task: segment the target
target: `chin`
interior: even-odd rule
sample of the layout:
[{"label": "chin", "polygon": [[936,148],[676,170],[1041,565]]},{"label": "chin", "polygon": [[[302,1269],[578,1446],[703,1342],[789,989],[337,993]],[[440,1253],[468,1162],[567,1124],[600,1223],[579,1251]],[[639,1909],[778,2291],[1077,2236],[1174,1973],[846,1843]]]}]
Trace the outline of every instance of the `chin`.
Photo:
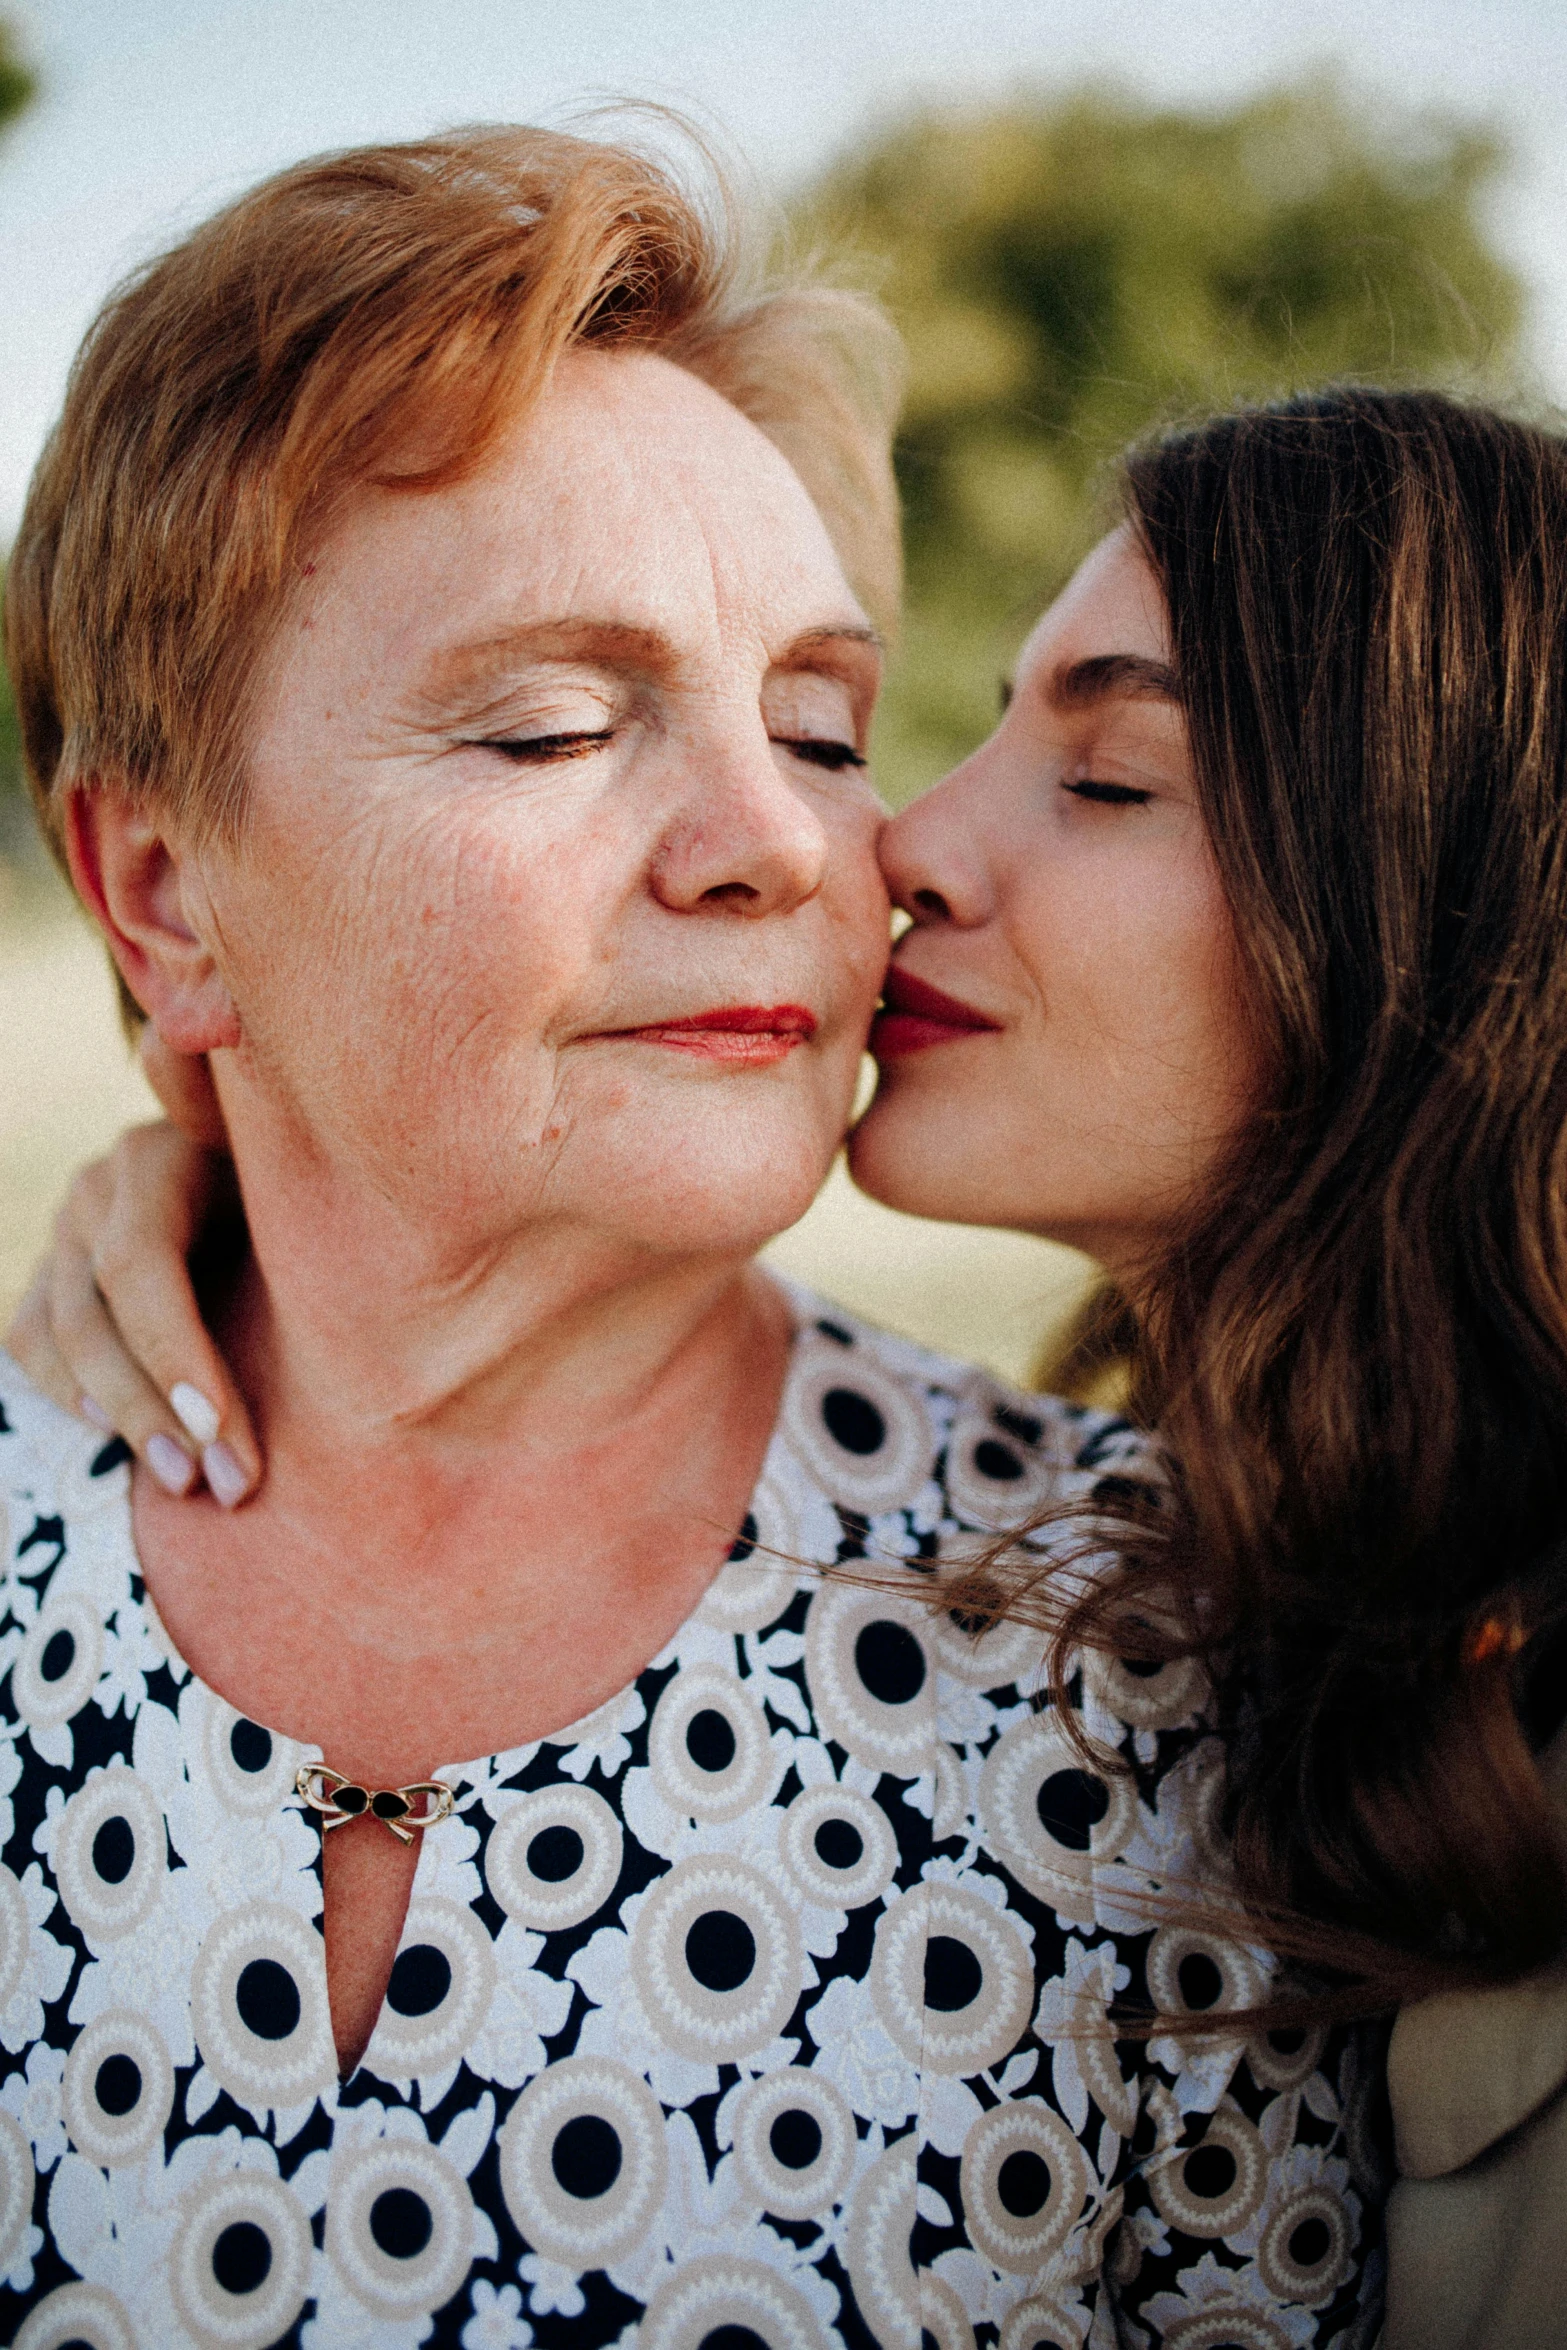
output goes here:
[{"label": "chin", "polygon": [[627,1120],[594,1170],[592,1187],[599,1208],[626,1242],[661,1253],[752,1255],[805,1214],[825,1180],[842,1138],[842,1121],[801,1114],[778,1114],[780,1107],[729,1103],[702,1104],[680,1121],[672,1149],[668,1122],[660,1119],[644,1137]]},{"label": "chin", "polygon": [[1057,1205],[1062,1169],[1041,1162],[1036,1140],[988,1089],[967,1096],[949,1089],[907,1085],[896,1071],[890,1084],[885,1082],[849,1138],[847,1156],[850,1175],[860,1191],[898,1212],[940,1222],[1041,1234],[1049,1229],[1044,1207]]},{"label": "chin", "polygon": [[1113,1181],[1116,1144],[1110,1135],[1062,1136],[1057,1127],[1044,1130],[1056,1147],[1045,1151],[1005,1119],[986,1121],[979,1103],[965,1116],[962,1105],[949,1102],[939,1111],[893,1089],[878,1096],[850,1137],[847,1154],[850,1176],[861,1191],[891,1209],[928,1220],[1024,1234],[1074,1251],[1103,1265],[1131,1265],[1157,1243],[1162,1224],[1144,1183],[1141,1189]]},{"label": "chin", "polygon": [[976,1182],[976,1174],[989,1158],[972,1125],[960,1132],[961,1122],[921,1112],[880,1092],[849,1138],[846,1158],[852,1179],[863,1193],[900,1212],[940,1221],[983,1224],[1005,1220],[992,1212],[997,1203],[986,1196],[983,1180]]},{"label": "chin", "polygon": [[727,1238],[718,1245],[759,1247],[803,1217],[819,1192],[845,1139],[858,1067],[858,1053],[813,1061],[802,1055],[785,1067],[684,1090],[671,1125],[669,1100],[647,1103],[646,1147],[659,1168],[661,1199],[666,1213],[680,1200],[687,1231],[748,1235],[742,1243]]},{"label": "chin", "polygon": [[759,1180],[755,1170],[696,1172],[682,1187],[677,1199],[664,1194],[644,1217],[628,1216],[621,1227],[627,1238],[654,1254],[731,1257],[752,1257],[805,1216],[825,1180],[828,1167],[814,1165],[796,1178],[791,1171],[771,1170]]}]

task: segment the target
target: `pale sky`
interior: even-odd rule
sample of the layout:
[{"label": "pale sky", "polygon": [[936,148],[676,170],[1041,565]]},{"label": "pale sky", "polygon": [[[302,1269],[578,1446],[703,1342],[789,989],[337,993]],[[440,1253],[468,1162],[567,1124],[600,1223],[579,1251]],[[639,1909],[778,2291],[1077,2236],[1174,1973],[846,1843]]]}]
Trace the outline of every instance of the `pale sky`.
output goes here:
[{"label": "pale sky", "polygon": [[989,0],[31,0],[3,0],[45,82],[42,98],[0,148],[0,314],[6,323],[0,417],[0,543],[13,532],[32,461],[60,400],[70,355],[105,291],[124,270],[264,172],[315,150],[483,119],[563,120],[575,107],[610,96],[655,97],[698,112],[782,191],[899,110],[1112,78],[1153,97],[1216,106],[1289,74],[1337,63],[1373,103],[1422,101],[1500,124],[1519,147],[1518,169],[1496,200],[1496,235],[1535,289],[1537,390],[1567,401],[1567,0]]}]

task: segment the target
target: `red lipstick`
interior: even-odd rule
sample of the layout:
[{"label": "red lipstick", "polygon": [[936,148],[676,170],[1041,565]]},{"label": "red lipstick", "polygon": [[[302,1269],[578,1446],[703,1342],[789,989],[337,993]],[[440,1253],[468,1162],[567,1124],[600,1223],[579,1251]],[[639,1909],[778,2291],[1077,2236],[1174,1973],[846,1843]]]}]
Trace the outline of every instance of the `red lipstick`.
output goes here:
[{"label": "red lipstick", "polygon": [[883,988],[884,1007],[874,1020],[869,1041],[872,1055],[889,1057],[914,1052],[975,1034],[998,1032],[999,1023],[895,965],[890,967]]},{"label": "red lipstick", "polygon": [[768,1007],[746,1005],[728,1006],[614,1033],[618,1036],[693,1054],[707,1059],[756,1066],[775,1062],[814,1037],[818,1024],[814,1015],[802,1006],[786,1004]]}]

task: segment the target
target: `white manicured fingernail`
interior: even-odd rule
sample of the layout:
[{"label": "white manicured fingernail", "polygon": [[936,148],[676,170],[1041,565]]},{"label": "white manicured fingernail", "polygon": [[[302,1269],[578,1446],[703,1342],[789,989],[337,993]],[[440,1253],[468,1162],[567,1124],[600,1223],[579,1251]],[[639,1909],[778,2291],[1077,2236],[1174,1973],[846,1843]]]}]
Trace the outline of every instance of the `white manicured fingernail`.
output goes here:
[{"label": "white manicured fingernail", "polygon": [[111,1419],[91,1397],[84,1394],[79,1399],[77,1408],[79,1416],[105,1434],[114,1434],[114,1425]]},{"label": "white manicured fingernail", "polygon": [[148,1438],[145,1450],[147,1465],[159,1482],[170,1494],[183,1495],[189,1490],[195,1475],[195,1464],[180,1446],[161,1431]]},{"label": "white manicured fingernail", "polygon": [[225,1509],[232,1509],[249,1491],[249,1479],[237,1458],[224,1443],[212,1443],[202,1453],[202,1465],[208,1486],[214,1497]]},{"label": "white manicured fingernail", "polygon": [[170,1405],[184,1427],[198,1445],[210,1445],[216,1437],[220,1424],[220,1415],[210,1401],[191,1384],[181,1381],[172,1388],[169,1398]]}]

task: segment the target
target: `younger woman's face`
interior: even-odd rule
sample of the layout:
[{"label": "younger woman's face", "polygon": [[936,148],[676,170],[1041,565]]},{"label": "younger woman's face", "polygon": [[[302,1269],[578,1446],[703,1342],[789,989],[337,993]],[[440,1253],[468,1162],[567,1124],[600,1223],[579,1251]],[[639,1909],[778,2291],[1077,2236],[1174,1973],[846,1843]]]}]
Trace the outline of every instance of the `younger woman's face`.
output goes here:
[{"label": "younger woman's face", "polygon": [[1234,1133],[1258,1089],[1232,926],[1197,799],[1161,591],[1129,532],[1121,528],[1100,544],[1030,636],[1001,727],[969,761],[889,825],[881,849],[890,889],[914,923],[899,943],[871,1043],[881,1071],[876,1099],[853,1137],[851,1167],[860,1186],[898,1209],[941,1219],[1014,1228],[1063,1240],[1126,1269],[1151,1248]]}]

